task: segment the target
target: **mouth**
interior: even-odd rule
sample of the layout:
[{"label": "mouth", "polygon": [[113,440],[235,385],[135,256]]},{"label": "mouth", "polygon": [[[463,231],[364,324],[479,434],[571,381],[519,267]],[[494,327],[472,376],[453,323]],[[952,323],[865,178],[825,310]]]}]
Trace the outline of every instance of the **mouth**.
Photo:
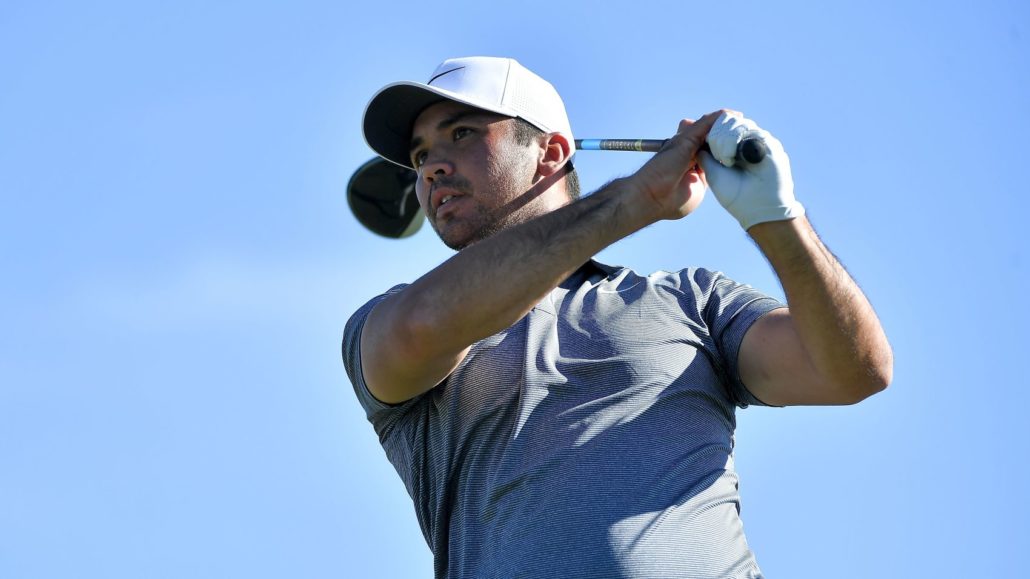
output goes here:
[{"label": "mouth", "polygon": [[434,213],[434,222],[441,223],[448,221],[458,213],[463,203],[463,196],[456,195],[447,197],[441,199],[441,202]]},{"label": "mouth", "polygon": [[442,187],[433,190],[431,194],[431,201],[434,215],[438,214],[442,210],[449,205],[453,203],[458,199],[463,196],[463,193],[452,189]]}]

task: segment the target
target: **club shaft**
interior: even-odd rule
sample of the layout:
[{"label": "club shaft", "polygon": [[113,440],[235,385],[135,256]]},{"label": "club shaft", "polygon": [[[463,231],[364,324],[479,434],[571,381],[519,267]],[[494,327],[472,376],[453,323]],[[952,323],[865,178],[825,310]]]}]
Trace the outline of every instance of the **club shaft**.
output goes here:
[{"label": "club shaft", "polygon": [[583,150],[633,151],[642,152],[657,152],[664,144],[667,140],[661,139],[576,139],[576,149]]},{"label": "club shaft", "polygon": [[[658,152],[668,140],[658,139],[577,139],[575,142],[577,150],[629,151],[644,152]],[[759,163],[769,151],[763,142],[756,137],[746,138],[738,144],[737,158],[745,160],[750,163]],[[708,150],[708,143],[703,143],[702,150]]]}]

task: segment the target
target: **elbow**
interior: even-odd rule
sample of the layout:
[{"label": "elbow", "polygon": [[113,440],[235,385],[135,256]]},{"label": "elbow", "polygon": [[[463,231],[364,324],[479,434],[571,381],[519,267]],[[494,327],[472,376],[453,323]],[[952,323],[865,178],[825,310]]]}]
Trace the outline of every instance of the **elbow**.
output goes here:
[{"label": "elbow", "polygon": [[869,395],[884,391],[889,386],[893,379],[893,353],[891,347],[885,342],[881,347],[878,354],[870,365],[868,371],[870,378],[871,391]]},{"label": "elbow", "polygon": [[437,321],[425,313],[425,310],[409,309],[396,322],[394,338],[396,347],[411,359],[421,359],[431,357],[433,353],[433,346],[439,342],[438,337],[439,333],[436,325]]},{"label": "elbow", "polygon": [[860,366],[861,370],[858,376],[853,377],[842,390],[846,392],[844,404],[856,404],[875,394],[879,393],[887,389],[893,378],[893,355],[888,347],[880,356],[866,364]]},{"label": "elbow", "polygon": [[434,332],[433,324],[437,321],[431,318],[431,310],[422,307],[410,292],[406,290],[388,298],[374,308],[370,315],[368,325],[374,319],[382,334],[387,337],[388,345],[393,354],[405,360],[414,361],[430,355],[434,341],[431,336]]},{"label": "elbow", "polygon": [[849,390],[848,398],[845,403],[850,405],[859,403],[875,394],[882,392],[889,386],[891,379],[891,372],[889,368],[884,371],[877,371],[860,382],[853,385]]},{"label": "elbow", "polygon": [[434,360],[451,359],[462,354],[470,345],[463,342],[464,337],[453,327],[449,327],[448,320],[432,307],[417,305],[402,310],[402,315],[397,319],[396,332],[397,347],[412,360],[428,362]]}]

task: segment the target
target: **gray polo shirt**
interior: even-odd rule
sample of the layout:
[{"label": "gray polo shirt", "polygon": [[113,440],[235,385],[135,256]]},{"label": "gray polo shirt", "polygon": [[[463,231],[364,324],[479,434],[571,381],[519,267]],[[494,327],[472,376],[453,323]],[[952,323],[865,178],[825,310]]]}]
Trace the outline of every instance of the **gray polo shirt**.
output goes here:
[{"label": "gray polo shirt", "polygon": [[760,572],[744,537],[733,460],[735,407],[761,403],[739,381],[736,361],[741,339],[754,320],[783,304],[714,271],[692,269],[641,276],[628,269],[606,266],[591,260],[513,326],[475,344],[460,366],[438,387],[398,406],[381,403],[368,392],[360,370],[360,331],[372,307],[401,285],[367,303],[350,318],[343,335],[344,364],[359,400],[410,495],[425,538],[434,554],[436,577],[760,577]]}]

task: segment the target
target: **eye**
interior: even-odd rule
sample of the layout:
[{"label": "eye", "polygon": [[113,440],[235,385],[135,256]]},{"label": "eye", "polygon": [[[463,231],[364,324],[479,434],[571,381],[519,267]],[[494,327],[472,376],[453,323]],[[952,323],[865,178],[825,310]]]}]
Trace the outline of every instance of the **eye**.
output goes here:
[{"label": "eye", "polygon": [[413,167],[417,169],[423,165],[425,161],[427,154],[425,151],[417,151],[412,157],[412,161]]},{"label": "eye", "polygon": [[467,136],[473,132],[471,128],[465,127],[456,127],[453,132],[453,139],[456,141],[461,139]]}]

